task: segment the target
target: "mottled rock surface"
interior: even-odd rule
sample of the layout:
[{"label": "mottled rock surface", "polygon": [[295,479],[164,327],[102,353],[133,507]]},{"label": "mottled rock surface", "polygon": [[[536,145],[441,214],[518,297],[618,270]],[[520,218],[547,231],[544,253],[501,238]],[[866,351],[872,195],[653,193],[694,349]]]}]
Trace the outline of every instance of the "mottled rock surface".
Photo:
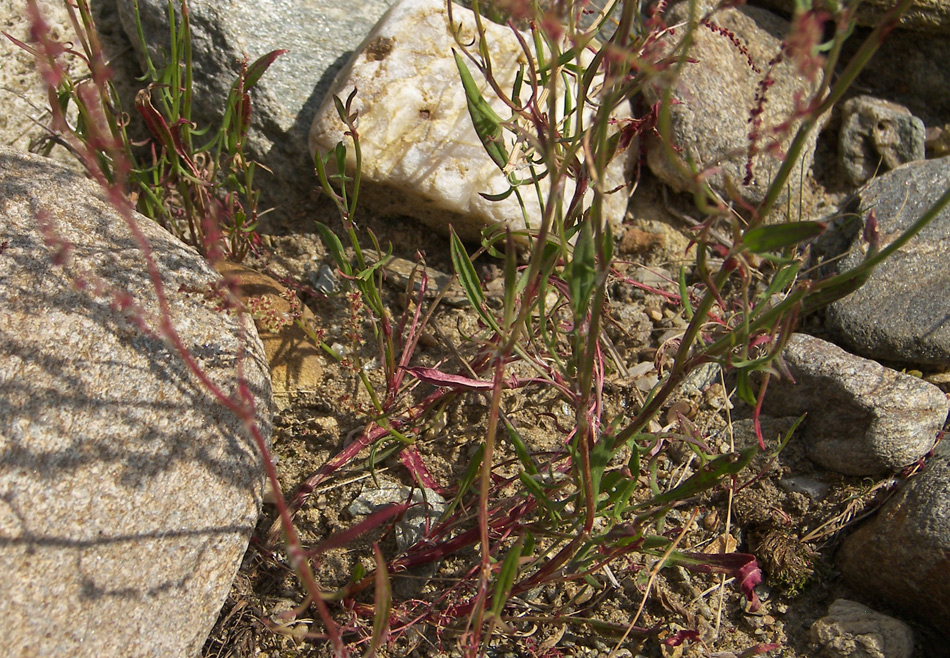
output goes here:
[{"label": "mottled rock surface", "polygon": [[[36,70],[35,56],[0,34],[0,110],[0,148],[14,148],[23,152],[46,135],[43,125],[48,120],[46,87]],[[0,25],[3,32],[26,43],[30,40],[30,23],[25,11],[26,3],[8,1],[0,2]],[[49,27],[51,34],[65,41],[76,41],[65,5],[57,0],[40,0],[37,5]],[[57,149],[52,152],[58,160],[79,169],[75,159],[64,150]],[[64,58],[64,65],[75,74],[75,60]]]},{"label": "mottled rock surface", "polygon": [[447,505],[443,497],[432,489],[410,488],[393,479],[381,475],[376,478],[378,484],[370,482],[346,510],[355,518],[361,518],[381,511],[389,506],[408,503],[410,507],[399,518],[395,525],[395,540],[400,551],[405,551],[424,536],[429,526],[436,523]]},{"label": "mottled rock surface", "polygon": [[814,623],[809,632],[817,656],[823,658],[912,658],[914,646],[913,632],[905,623],[877,612],[855,602],[839,598],[829,607],[828,614]]},{"label": "mottled rock surface", "polygon": [[[864,93],[904,105],[928,127],[946,125],[950,120],[950,68],[946,65],[950,58],[950,34],[932,34],[898,30],[891,33],[874,54],[856,81],[856,85]],[[847,41],[843,49],[843,57],[850,59],[870,30],[865,28],[856,30],[854,36]]]},{"label": "mottled rock surface", "polygon": [[[769,63],[778,52],[789,27],[788,22],[766,10],[753,7],[715,11],[707,25],[696,25],[690,56],[674,86],[671,113],[672,143],[681,148],[682,165],[688,170],[685,159],[690,157],[700,170],[716,168],[707,181],[728,199],[726,178],[744,198],[754,203],[761,202],[781,163],[768,152],[768,144],[776,139],[784,152],[799,124],[793,123],[788,133],[777,137],[770,132],[795,114],[795,95],[808,99],[820,83],[820,70],[812,83],[787,58],[770,70]],[[654,141],[646,157],[653,173],[676,190],[691,190],[694,182],[672,163],[665,149]],[[668,25],[678,25],[675,35],[684,34],[690,17],[689,3],[679,2],[662,15]],[[746,182],[751,130],[750,120],[755,109],[761,109],[757,155],[752,160],[752,179]],[[810,136],[802,154],[805,172],[811,167],[817,135],[816,129]],[[772,81],[762,104],[757,100],[760,84],[768,76]],[[789,180],[790,188],[798,191],[801,167],[796,165]],[[663,89],[658,86],[646,89],[649,100],[654,103],[662,97]],[[701,2],[693,20],[698,20],[706,9]]]},{"label": "mottled rock surface", "polygon": [[867,96],[858,96],[847,101],[842,108],[842,124],[839,139],[839,156],[846,176],[853,185],[863,184],[875,175],[894,169],[908,162],[924,159],[926,134],[924,123],[912,115],[908,109],[897,104]]},{"label": "mottled rock surface", "polygon": [[[199,652],[226,597],[256,521],[260,504],[262,469],[259,453],[242,421],[210,396],[164,340],[145,333],[115,305],[116,296],[75,289],[74,278],[52,263],[54,249],[46,247],[35,215],[44,211],[58,236],[73,245],[67,271],[93,285],[98,281],[132,295],[149,319],[157,313],[155,294],[139,251],[125,222],[99,197],[96,185],[44,159],[0,152],[0,387],[0,608],[4,655],[29,657],[194,656]],[[138,222],[151,247],[165,285],[173,323],[185,345],[213,382],[232,394],[240,361],[265,437],[269,436],[270,386],[262,349],[253,328],[209,306],[199,293],[219,278],[203,260],[147,219]]]},{"label": "mottled rock surface", "polygon": [[[290,51],[279,58],[261,79],[253,94],[254,126],[249,136],[249,151],[277,174],[272,177],[261,171],[266,189],[273,192],[266,200],[282,205],[306,202],[306,192],[316,184],[305,143],[310,124],[333,79],[352,51],[391,4],[393,0],[362,0],[356,3],[340,0],[265,0],[254,2],[238,0],[193,0],[188,3],[191,21],[195,71],[195,118],[203,125],[220,117],[229,89],[239,72],[242,59],[246,56],[250,62],[272,50],[285,49]],[[137,0],[152,58],[160,63],[162,49],[168,50],[167,2],[163,0]],[[138,48],[132,0],[107,0],[117,4],[123,25],[134,47]]]},{"label": "mottled rock surface", "polygon": [[[913,366],[944,367],[950,364],[950,272],[946,264],[950,253],[950,208],[945,210],[908,244],[877,268],[862,288],[830,306],[827,316],[828,326],[848,348],[867,357]],[[931,206],[944,192],[950,179],[950,157],[909,163],[873,180],[843,212],[864,222],[873,209],[876,218],[882,247],[892,242]],[[852,240],[847,254],[838,264],[840,272],[855,267],[864,259],[867,246],[858,233]]]},{"label": "mottled rock surface", "polygon": [[950,640],[950,461],[944,457],[935,457],[928,461],[922,472],[903,484],[901,488],[870,521],[859,527],[844,543],[837,555],[837,563],[845,581],[862,595],[888,602],[888,606],[902,611],[909,616],[928,622]]},{"label": "mottled rock surface", "polygon": [[[362,154],[362,197],[378,213],[407,215],[420,220],[446,234],[450,223],[464,239],[478,240],[484,226],[505,223],[516,229],[525,226],[518,200],[513,194],[503,201],[489,201],[480,194],[499,194],[510,188],[503,173],[487,154],[473,127],[452,49],[458,47],[448,27],[444,0],[402,0],[393,7],[368,36],[359,53],[336,80],[330,94],[346,99],[355,87],[358,91],[351,109],[358,111]],[[501,88],[510,91],[520,64],[525,62],[524,54],[509,28],[485,22],[493,70]],[[349,142],[331,98],[325,100],[309,133],[311,152],[327,153],[341,141]],[[626,195],[621,190],[606,198],[604,216],[619,225],[626,209]],[[512,114],[493,93],[473,65],[469,66],[484,96],[503,120]],[[453,19],[461,24],[465,41],[471,41],[475,28],[471,10],[455,6]],[[523,187],[529,223],[535,228],[541,220],[535,193]],[[611,189],[624,182],[624,162],[618,157],[604,187]],[[355,157],[349,148],[347,170],[355,170]],[[565,199],[571,199],[574,187],[569,179],[565,187]],[[506,145],[510,151],[514,136],[506,134]],[[549,180],[545,178],[540,185],[545,195]]]},{"label": "mottled rock surface", "polygon": [[[902,16],[899,25],[906,30],[904,34],[912,34],[912,31],[941,33],[950,34],[950,2],[946,0],[915,0]],[[858,25],[873,26],[879,23],[896,4],[890,0],[866,0],[856,6],[855,20]],[[795,10],[795,0],[754,0],[753,4],[789,13]]]},{"label": "mottled rock surface", "polygon": [[948,401],[940,389],[918,378],[889,369],[873,361],[852,355],[833,344],[804,334],[795,334],[781,355],[797,383],[773,378],[770,382],[764,408],[769,414],[787,416],[808,413],[799,431],[806,444],[809,457],[824,467],[847,475],[869,475],[898,470],[920,459],[931,449],[948,415]]}]

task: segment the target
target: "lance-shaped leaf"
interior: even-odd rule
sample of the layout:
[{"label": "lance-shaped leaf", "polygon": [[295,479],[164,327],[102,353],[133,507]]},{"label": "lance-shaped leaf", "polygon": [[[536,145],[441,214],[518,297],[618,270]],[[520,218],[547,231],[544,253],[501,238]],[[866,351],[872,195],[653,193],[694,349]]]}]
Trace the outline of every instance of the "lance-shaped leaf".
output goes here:
[{"label": "lance-shaped leaf", "polygon": [[503,137],[502,120],[483,97],[475,81],[461,55],[452,49],[465,93],[470,116],[475,130],[486,151],[493,161],[503,170],[508,163],[509,156],[504,146]]},{"label": "lance-shaped leaf", "polygon": [[386,643],[389,636],[392,595],[391,585],[384,557],[377,543],[374,542],[373,547],[376,564],[375,577],[375,609],[372,638],[363,658],[372,658],[377,654],[377,650]]},{"label": "lance-shaped leaf", "polygon": [[147,88],[140,90],[136,95],[135,104],[137,110],[142,117],[153,137],[161,147],[176,153],[184,164],[190,169],[190,173],[196,174],[197,170],[194,166],[188,150],[184,146],[181,141],[181,125],[190,125],[186,120],[179,120],[170,126],[164,117],[154,106],[151,99],[151,92],[155,85],[151,84]]},{"label": "lance-shaped leaf", "polygon": [[347,259],[342,243],[336,235],[330,228],[323,224],[318,222],[316,227],[325,245],[332,255],[339,269],[347,276],[352,276],[352,269]]},{"label": "lance-shaped leaf", "polygon": [[524,542],[523,535],[508,552],[503,562],[496,581],[492,599],[491,613],[494,621],[499,619],[505,604],[510,596],[511,590],[518,572],[518,568]]},{"label": "lance-shaped leaf", "polygon": [[727,475],[735,475],[747,465],[758,451],[757,447],[753,446],[740,452],[726,454],[714,459],[700,469],[680,485],[645,502],[640,506],[653,505],[664,505],[671,502],[682,500],[702,492],[716,485]]},{"label": "lance-shaped leaf", "polygon": [[486,391],[493,389],[493,381],[480,380],[458,375],[445,373],[433,368],[419,367],[405,368],[408,372],[421,381],[437,386],[449,388],[456,390]]},{"label": "lance-shaped leaf", "polygon": [[403,513],[411,506],[409,502],[389,505],[371,514],[367,518],[348,529],[337,533],[322,542],[309,553],[313,558],[326,552],[346,545],[352,542],[359,536],[382,525],[391,519]]},{"label": "lance-shaped leaf", "polygon": [[231,153],[238,147],[238,142],[247,132],[250,127],[251,119],[251,101],[248,91],[255,86],[273,62],[288,50],[275,50],[262,56],[246,67],[232,84],[229,93],[223,125],[232,127],[227,137],[229,142],[228,147]]},{"label": "lance-shaped leaf", "polygon": [[416,480],[426,487],[441,494],[445,494],[445,490],[440,486],[426,466],[418,452],[414,446],[409,446],[400,451],[399,456],[399,460],[410,472]]},{"label": "lance-shaped leaf", "polygon": [[589,222],[583,222],[574,249],[570,266],[568,270],[571,301],[575,324],[579,324],[585,318],[596,282],[594,237]]},{"label": "lance-shaped leaf", "polygon": [[249,66],[245,75],[244,86],[245,90],[248,90],[255,86],[262,76],[278,57],[288,52],[286,49],[274,50],[260,57]]},{"label": "lance-shaped leaf", "polygon": [[757,227],[749,230],[744,235],[742,240],[744,245],[755,253],[761,253],[779,251],[815,237],[819,235],[827,229],[827,223],[818,221],[807,221],[805,222],[795,222]]},{"label": "lance-shaped leaf", "polygon": [[484,307],[485,297],[474,266],[464,246],[453,229],[451,229],[451,237],[450,248],[452,261],[461,286],[471,306],[492,329],[500,334],[501,329],[493,316]]}]

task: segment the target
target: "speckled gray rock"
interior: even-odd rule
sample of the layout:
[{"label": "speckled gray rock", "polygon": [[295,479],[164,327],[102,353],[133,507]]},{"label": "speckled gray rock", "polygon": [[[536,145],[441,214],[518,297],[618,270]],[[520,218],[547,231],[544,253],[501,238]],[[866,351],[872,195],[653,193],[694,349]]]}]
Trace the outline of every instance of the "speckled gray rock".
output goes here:
[{"label": "speckled gray rock", "polygon": [[[854,84],[865,93],[901,104],[924,121],[926,126],[942,126],[950,121],[950,68],[946,64],[950,59],[950,35],[895,30],[880,46]],[[870,30],[863,28],[855,31],[854,36],[847,41],[843,50],[843,58],[851,58]]]},{"label": "speckled gray rock", "polygon": [[[827,315],[828,326],[849,349],[868,357],[901,364],[930,367],[950,366],[950,269],[946,266],[950,255],[950,209],[946,209],[910,243],[878,267],[863,287],[847,297],[831,305]],[[881,245],[887,245],[929,208],[945,190],[950,177],[950,156],[940,159],[909,163],[873,180],[844,211],[864,221],[873,208],[878,223]],[[866,249],[859,235],[854,237],[850,250],[837,267],[842,271],[854,267],[863,260]]]},{"label": "speckled gray rock", "polygon": [[914,647],[913,632],[907,624],[893,618],[874,611],[858,603],[844,599],[838,599],[829,607],[828,614],[815,622],[809,630],[810,639],[816,651],[815,658],[911,658]]},{"label": "speckled gray rock", "polygon": [[[671,113],[672,142],[683,149],[682,158],[691,157],[699,168],[716,167],[718,171],[707,179],[713,187],[728,198],[724,178],[728,178],[743,197],[754,203],[761,201],[781,163],[766,150],[773,139],[769,131],[794,115],[796,94],[806,99],[817,89],[822,74],[818,72],[813,83],[800,73],[791,61],[783,61],[771,71],[772,84],[765,95],[757,144],[761,152],[753,158],[752,180],[745,185],[752,112],[756,108],[760,82],[769,74],[769,63],[779,50],[789,26],[788,22],[759,7],[726,8],[714,13],[709,27],[697,26],[687,62],[674,86]],[[677,190],[691,190],[695,183],[670,162],[666,150],[654,141],[648,150],[647,161],[654,174]],[[668,25],[680,25],[674,34],[681,35],[687,30],[681,24],[690,20],[690,3],[681,2],[671,6],[663,16]],[[805,172],[811,167],[818,130],[812,130],[802,154]],[[801,167],[796,165],[789,180],[790,189],[798,190]],[[662,98],[662,88],[647,88],[646,93],[651,103]],[[781,151],[786,148],[799,124],[794,123],[790,132],[780,143]],[[702,17],[707,7],[699,2],[694,20]],[[717,30],[730,31],[731,37]],[[791,201],[797,203],[797,193]]]},{"label": "speckled gray rock", "polygon": [[[71,277],[53,264],[34,216],[45,211],[59,236],[74,245],[68,270],[129,292],[149,314],[155,314],[155,297],[140,255],[126,224],[98,197],[96,185],[42,158],[0,152],[0,362],[0,632],[5,657],[197,656],[223,604],[257,519],[263,473],[259,453],[242,422],[210,397],[163,340],[145,334],[110,303],[114,298],[74,288]],[[262,349],[249,320],[244,326],[179,288],[189,285],[200,291],[219,278],[200,258],[147,219],[139,224],[154,251],[178,333],[209,377],[226,391],[233,392],[243,333],[248,331],[250,354],[241,360],[263,432],[269,437],[270,386]]]},{"label": "speckled gray rock", "polygon": [[[906,12],[901,16],[900,25],[904,34],[911,35],[915,32],[925,32],[950,33],[950,0],[914,0]],[[855,10],[854,19],[859,26],[876,26],[896,4],[890,0],[866,0],[853,6]],[[795,0],[754,0],[751,4],[791,13],[795,10]]]},{"label": "speckled gray rock", "polygon": [[[37,73],[35,55],[18,46],[5,36],[0,36],[0,88],[0,145],[26,151],[31,143],[45,135],[44,122],[48,96],[45,85]],[[30,37],[30,23],[24,11],[26,4],[18,2],[0,2],[0,23],[4,32],[27,43]],[[63,3],[49,0],[41,0],[37,4],[51,31],[65,40],[75,41],[76,37],[70,23],[68,11]],[[66,156],[64,151],[59,151],[56,157],[76,161],[72,156]]]},{"label": "speckled gray rock", "polygon": [[403,514],[395,525],[395,537],[398,549],[403,551],[422,539],[429,527],[435,524],[448,505],[443,497],[431,489],[412,489],[391,478],[380,475],[375,478],[379,486],[370,482],[346,509],[354,517],[367,516],[393,504],[411,503],[411,507]]},{"label": "speckled gray rock", "polygon": [[[301,195],[316,184],[312,164],[307,152],[307,134],[314,115],[337,72],[393,0],[263,0],[252,2],[240,0],[193,0],[188,3],[191,21],[195,70],[195,118],[202,122],[220,116],[229,89],[238,73],[242,58],[246,55],[251,61],[275,49],[289,49],[288,53],[278,58],[261,80],[254,94],[254,128],[249,137],[252,154],[274,171],[275,176],[261,175],[282,205],[293,202],[287,194]],[[147,42],[153,57],[161,58],[161,49],[168,50],[167,0],[138,0]],[[133,0],[109,0],[117,3],[123,25],[133,44],[137,46]]]},{"label": "speckled gray rock", "polygon": [[763,408],[771,415],[792,416],[808,413],[800,429],[810,458],[826,468],[849,475],[869,475],[898,470],[922,458],[932,447],[950,409],[945,395],[936,387],[918,378],[889,369],[875,362],[850,354],[833,344],[804,334],[795,334],[783,352],[784,362],[797,383],[772,378]]},{"label": "speckled gray rock", "polygon": [[908,616],[928,622],[950,640],[950,461],[942,457],[934,457],[927,462],[922,472],[903,484],[901,488],[870,521],[858,528],[844,543],[837,553],[837,564],[846,583],[866,596],[888,602],[888,606],[900,610]]},{"label": "speckled gray rock", "polygon": [[894,103],[868,96],[858,96],[847,101],[842,108],[842,123],[839,138],[839,157],[846,176],[853,185],[860,185],[876,175],[896,168],[904,163],[925,159],[925,126],[920,119],[912,115],[907,108]]},{"label": "speckled gray rock", "polygon": [[[448,506],[443,497],[432,489],[410,488],[391,478],[377,474],[375,482],[369,481],[358,496],[346,509],[355,520],[360,520],[391,505],[410,502],[410,507],[397,518],[393,528],[398,551],[405,551],[422,539],[439,518]],[[393,582],[394,592],[399,596],[409,598],[418,597],[427,581],[436,575],[442,560],[434,561],[413,566],[404,574],[395,575]]]}]

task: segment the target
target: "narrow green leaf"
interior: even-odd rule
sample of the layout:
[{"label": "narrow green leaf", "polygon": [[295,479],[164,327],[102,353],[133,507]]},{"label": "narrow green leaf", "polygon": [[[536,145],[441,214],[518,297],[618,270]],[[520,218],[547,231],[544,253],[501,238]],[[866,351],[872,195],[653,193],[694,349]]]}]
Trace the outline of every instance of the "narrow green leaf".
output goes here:
[{"label": "narrow green leaf", "polygon": [[338,96],[334,95],[333,100],[335,108],[340,119],[345,122],[347,117],[346,110],[342,100]]},{"label": "narrow green leaf", "polygon": [[[794,283],[802,266],[802,262],[791,262],[780,268],[773,276],[767,288],[762,292],[758,296],[761,301],[753,308],[749,318],[757,318],[767,311],[773,309],[776,303],[781,303],[787,296],[787,292]],[[774,303],[772,302],[774,295],[778,295],[782,298]]]},{"label": "narrow green leaf", "polygon": [[515,190],[514,186],[510,186],[506,191],[496,194],[490,194],[481,192],[478,194],[487,200],[492,201],[500,201],[505,199],[509,197]]},{"label": "narrow green leaf", "polygon": [[524,442],[514,427],[508,421],[504,421],[505,428],[525,472],[531,475],[537,475],[538,471],[532,460],[529,452]]},{"label": "narrow green leaf", "polygon": [[465,93],[470,116],[475,130],[487,153],[500,169],[504,169],[508,163],[509,157],[503,142],[502,120],[482,96],[474,79],[460,54],[452,49]]},{"label": "narrow green leaf", "polygon": [[768,299],[774,294],[780,293],[793,283],[799,272],[802,266],[802,262],[793,262],[781,268],[772,278],[767,288],[762,295],[764,298]]},{"label": "narrow green leaf", "polygon": [[536,500],[556,519],[560,519],[560,515],[556,509],[554,504],[536,478],[523,471],[519,475],[519,479],[521,483]]},{"label": "narrow green leaf", "polygon": [[[640,453],[638,446],[634,445],[631,445],[631,456],[628,462],[628,468],[635,479],[639,475],[641,466]],[[633,440],[627,444],[629,445],[634,442]]]},{"label": "narrow green leaf", "polygon": [[345,188],[343,185],[343,181],[345,181],[346,163],[346,148],[342,141],[337,143],[336,147],[334,149],[333,154],[337,170],[337,176],[340,178],[342,191],[345,193]]},{"label": "narrow green leaf", "polygon": [[525,530],[525,534],[523,535],[525,538],[525,542],[522,549],[522,556],[529,556],[534,552],[535,548],[535,539],[534,534],[529,531]]},{"label": "narrow green leaf", "polygon": [[612,456],[608,441],[601,440],[595,443],[590,452],[590,466],[592,487],[595,499],[596,500],[601,492],[601,481],[604,471]]},{"label": "narrow green leaf", "polygon": [[520,65],[513,85],[511,99],[515,106],[521,106],[521,99],[520,97],[524,79],[525,68],[524,64]]},{"label": "narrow green leaf", "polygon": [[244,86],[246,91],[254,87],[262,76],[278,57],[288,52],[288,50],[273,50],[257,59],[252,64],[248,66],[245,76],[245,81]]},{"label": "narrow green leaf", "polygon": [[754,407],[756,404],[756,395],[752,388],[750,378],[750,370],[746,368],[741,368],[737,370],[737,387],[736,391],[738,396],[747,404]]},{"label": "narrow green leaf", "polygon": [[379,269],[385,266],[391,258],[393,249],[392,244],[390,244],[386,254],[380,258],[377,259],[376,262],[370,265],[355,275],[357,278],[363,281],[369,281]]},{"label": "narrow green leaf", "polygon": [[550,72],[546,57],[547,57],[547,52],[539,30],[533,30],[534,48],[537,60],[535,67],[538,75],[538,86],[546,88],[548,84],[548,80],[550,76]]},{"label": "narrow green leaf", "polygon": [[[577,53],[578,45],[565,51],[559,55],[557,59],[549,63],[544,61],[539,57],[538,68],[539,73],[545,73],[549,74],[552,70],[563,67],[575,73],[583,73],[583,71],[579,70],[574,63]],[[540,43],[536,44],[541,48]],[[583,43],[579,47],[583,48]]]},{"label": "narrow green leaf", "polygon": [[473,308],[477,309],[481,307],[484,302],[484,295],[473,264],[464,246],[453,229],[451,233],[451,240],[450,247],[452,262],[464,292]]},{"label": "narrow green leaf", "polygon": [[611,503],[613,506],[613,516],[615,521],[619,522],[626,509],[628,502],[637,488],[637,481],[634,479],[628,479],[622,486],[618,487],[616,495],[611,498]]},{"label": "narrow green leaf", "polygon": [[352,573],[350,579],[350,583],[358,583],[365,577],[366,573],[366,569],[360,561],[356,561],[354,565]]},{"label": "narrow green leaf", "polygon": [[686,282],[686,272],[685,267],[681,267],[679,273],[679,277],[678,281],[679,285],[679,293],[684,312],[688,321],[692,320],[694,314],[689,295],[689,291]]},{"label": "narrow green leaf", "polygon": [[797,418],[781,440],[773,454],[777,456],[785,447],[791,439],[797,429],[807,416],[807,412]]},{"label": "narrow green leaf", "polygon": [[575,244],[572,260],[568,271],[571,302],[575,323],[581,322],[586,315],[590,302],[590,298],[596,283],[594,240],[592,230],[589,222],[583,222]]},{"label": "narrow green leaf", "polygon": [[625,476],[620,470],[614,470],[604,475],[601,482],[600,489],[602,493],[607,495],[606,499],[598,508],[611,508],[611,514],[618,522],[626,510],[627,503],[637,487],[637,479]]},{"label": "narrow green leaf", "polygon": [[806,240],[816,237],[826,230],[828,224],[818,221],[805,221],[763,226],[759,226],[746,232],[743,237],[743,243],[747,248],[756,253],[778,251],[788,247],[796,245]]},{"label": "narrow green leaf", "polygon": [[504,278],[504,324],[506,328],[510,328],[515,316],[517,295],[519,294],[518,285],[518,278],[516,257],[516,253],[510,228],[506,228],[506,242]]},{"label": "narrow green leaf", "polygon": [[719,483],[725,476],[737,474],[748,464],[758,451],[758,447],[754,446],[739,452],[726,454],[712,460],[684,482],[671,490],[656,496],[642,505],[663,505],[688,498],[711,488]]},{"label": "narrow green leaf", "polygon": [[[561,129],[564,134],[572,134],[574,129],[572,123],[574,107],[572,94],[565,93],[562,100],[563,106],[562,110],[563,126]],[[570,89],[571,79],[565,72],[561,75],[565,89]]]},{"label": "narrow green leaf", "polygon": [[316,226],[325,245],[332,255],[338,267],[348,276],[352,276],[352,269],[346,258],[344,249],[340,240],[330,228],[323,224],[318,222]]},{"label": "narrow green leaf", "polygon": [[459,488],[459,492],[463,493],[469,489],[479,473],[484,453],[484,444],[480,444],[477,448],[465,473]]},{"label": "narrow green leaf", "polygon": [[453,229],[451,235],[450,249],[453,264],[466,297],[473,308],[485,322],[489,326],[499,334],[503,334],[496,320],[485,308],[484,304],[485,298],[473,264],[468,255],[461,241]]},{"label": "narrow green leaf", "polygon": [[477,448],[469,464],[464,473],[456,496],[442,515],[443,518],[447,518],[454,510],[461,501],[465,494],[471,487],[479,473],[484,453],[484,444],[482,443]]},{"label": "narrow green leaf", "polygon": [[508,598],[517,575],[525,537],[519,537],[514,546],[510,548],[503,562],[496,581],[492,601],[491,612],[494,618],[498,619]]}]

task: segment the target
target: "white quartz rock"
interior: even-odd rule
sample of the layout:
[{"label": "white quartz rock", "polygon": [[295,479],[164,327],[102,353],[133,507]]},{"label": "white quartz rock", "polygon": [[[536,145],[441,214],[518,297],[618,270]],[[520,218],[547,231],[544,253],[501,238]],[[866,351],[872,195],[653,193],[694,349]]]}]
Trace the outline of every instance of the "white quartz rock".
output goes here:
[{"label": "white quartz rock", "polygon": [[[326,153],[343,140],[349,147],[347,166],[351,174],[356,165],[353,151],[333,102],[333,95],[346,99],[354,88],[358,90],[352,108],[359,111],[358,129],[363,156],[361,197],[375,214],[396,214],[415,217],[440,232],[448,233],[450,223],[463,239],[477,240],[484,226],[505,223],[514,229],[525,228],[524,216],[514,194],[502,201],[489,201],[479,194],[500,194],[509,188],[504,174],[488,156],[473,129],[453,52],[458,47],[449,28],[444,0],[404,0],[395,4],[382,18],[345,69],[340,73],[312,125],[309,140],[311,153]],[[494,73],[505,93],[510,93],[518,67],[527,61],[511,29],[484,20]],[[626,206],[626,195],[623,189],[606,196],[603,216],[616,226],[622,221]],[[468,65],[484,96],[503,120],[511,117],[511,111],[494,95],[473,64]],[[522,187],[530,228],[539,226],[541,208],[531,187]],[[472,11],[453,5],[453,21],[462,24],[462,33],[470,42],[475,30]],[[623,155],[615,160],[606,178],[605,190],[625,184]],[[572,180],[565,185],[565,199],[569,201],[574,191]],[[506,145],[511,153],[514,137],[506,131]],[[547,181],[542,181],[542,188],[547,195]]]}]

